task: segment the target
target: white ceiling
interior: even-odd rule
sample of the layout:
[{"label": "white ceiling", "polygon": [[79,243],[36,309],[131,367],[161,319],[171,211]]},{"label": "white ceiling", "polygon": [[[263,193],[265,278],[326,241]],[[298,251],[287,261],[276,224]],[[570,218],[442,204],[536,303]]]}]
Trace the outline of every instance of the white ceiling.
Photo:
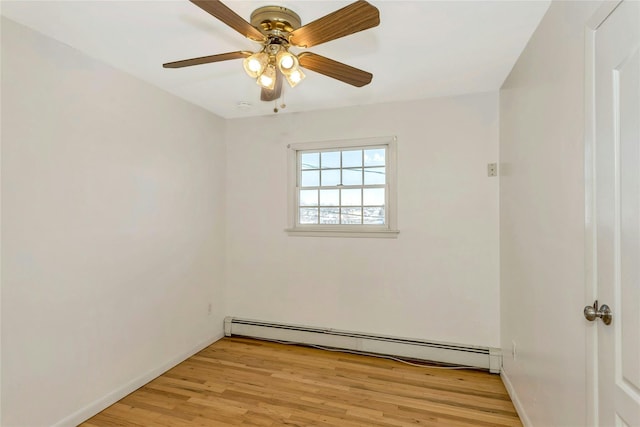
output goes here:
[{"label": "white ceiling", "polygon": [[[380,10],[381,24],[377,27],[314,47],[310,51],[374,73],[372,84],[357,88],[308,70],[306,79],[295,88],[286,90],[285,99],[287,108],[281,112],[305,111],[368,104],[391,102],[496,90],[500,87],[549,6],[549,1],[429,1],[369,0]],[[241,60],[236,60],[177,69],[163,69],[161,63],[238,50],[257,50],[258,46],[188,1],[141,0],[137,1],[59,1],[3,0],[0,5],[2,15],[73,47],[87,54],[226,118],[272,114],[274,104],[259,101],[260,88],[244,73]],[[226,4],[247,21],[256,7],[273,4],[289,7],[301,16],[303,25],[346,5],[352,1],[271,0],[249,1],[226,0]],[[239,102],[250,103],[250,107],[239,108]]]}]

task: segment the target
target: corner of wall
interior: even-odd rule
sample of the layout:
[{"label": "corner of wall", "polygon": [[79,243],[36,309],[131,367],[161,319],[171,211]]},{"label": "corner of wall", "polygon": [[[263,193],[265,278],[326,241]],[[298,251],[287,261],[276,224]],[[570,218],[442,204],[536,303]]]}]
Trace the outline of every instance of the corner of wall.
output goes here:
[{"label": "corner of wall", "polygon": [[224,337],[224,333],[219,332],[207,339],[199,343],[191,349],[176,356],[157,367],[152,369],[127,383],[94,401],[52,425],[54,427],[66,427],[80,424],[101,411],[158,377],[183,361]]},{"label": "corner of wall", "polygon": [[533,424],[529,418],[527,413],[512,384],[507,373],[503,369],[500,374],[501,378],[518,414],[519,417],[524,427],[533,427]]}]

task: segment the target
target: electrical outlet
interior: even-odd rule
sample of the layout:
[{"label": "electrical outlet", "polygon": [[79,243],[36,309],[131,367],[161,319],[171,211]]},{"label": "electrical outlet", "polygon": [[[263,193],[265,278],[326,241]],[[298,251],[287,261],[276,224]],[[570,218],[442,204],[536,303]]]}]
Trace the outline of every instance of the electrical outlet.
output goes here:
[{"label": "electrical outlet", "polygon": [[511,350],[512,355],[512,359],[515,360],[517,359],[516,342],[514,341],[512,341],[512,352]]},{"label": "electrical outlet", "polygon": [[487,173],[489,177],[493,177],[497,176],[497,163],[489,163],[487,166]]}]

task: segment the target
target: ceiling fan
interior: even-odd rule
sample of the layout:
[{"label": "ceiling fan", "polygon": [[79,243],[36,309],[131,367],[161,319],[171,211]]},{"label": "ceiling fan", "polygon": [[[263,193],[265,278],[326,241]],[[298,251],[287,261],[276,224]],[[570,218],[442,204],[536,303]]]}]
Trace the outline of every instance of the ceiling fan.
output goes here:
[{"label": "ceiling fan", "polygon": [[171,62],[163,64],[163,68],[178,68],[236,59],[243,59],[244,70],[261,86],[261,101],[272,101],[280,98],[282,91],[282,83],[285,78],[291,87],[296,86],[305,76],[301,68],[311,70],[360,88],[372,81],[372,74],[317,54],[306,51],[297,55],[289,51],[290,47],[308,48],[377,26],[380,22],[378,9],[364,0],[359,0],[303,26],[300,17],[290,9],[278,6],[266,6],[256,9],[251,15],[249,23],[219,0],[189,0],[193,3],[246,37],[261,44],[259,52],[237,51]]}]

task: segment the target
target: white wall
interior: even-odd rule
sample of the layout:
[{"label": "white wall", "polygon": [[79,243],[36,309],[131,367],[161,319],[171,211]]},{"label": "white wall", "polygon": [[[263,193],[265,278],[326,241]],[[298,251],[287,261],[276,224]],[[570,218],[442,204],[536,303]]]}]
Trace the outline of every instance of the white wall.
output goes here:
[{"label": "white wall", "polygon": [[[227,203],[228,207],[227,272],[228,313],[232,316],[486,346],[499,346],[498,179],[487,177],[487,163],[497,161],[497,96],[496,92],[457,97],[306,113],[228,120],[227,127]],[[390,135],[398,136],[398,225],[400,232],[398,239],[290,237],[283,231],[287,226],[287,143],[330,140]]]},{"label": "white wall", "polygon": [[[585,304],[584,263],[584,25],[599,4],[590,2],[554,2],[544,18],[500,91],[500,155],[502,170],[500,185],[501,306],[502,310],[501,329],[505,377],[512,387],[512,396],[520,406],[521,415],[526,425],[545,426],[586,426],[585,342],[586,326],[581,312]],[[511,358],[512,342],[516,342],[516,359]]]},{"label": "white wall", "polygon": [[[171,363],[222,334],[225,218],[224,194],[225,170],[224,120],[15,23],[2,18],[2,354],[2,426],[73,425],[83,419],[82,412],[97,400],[102,404]],[[210,301],[213,305],[211,316],[206,311]]]}]

